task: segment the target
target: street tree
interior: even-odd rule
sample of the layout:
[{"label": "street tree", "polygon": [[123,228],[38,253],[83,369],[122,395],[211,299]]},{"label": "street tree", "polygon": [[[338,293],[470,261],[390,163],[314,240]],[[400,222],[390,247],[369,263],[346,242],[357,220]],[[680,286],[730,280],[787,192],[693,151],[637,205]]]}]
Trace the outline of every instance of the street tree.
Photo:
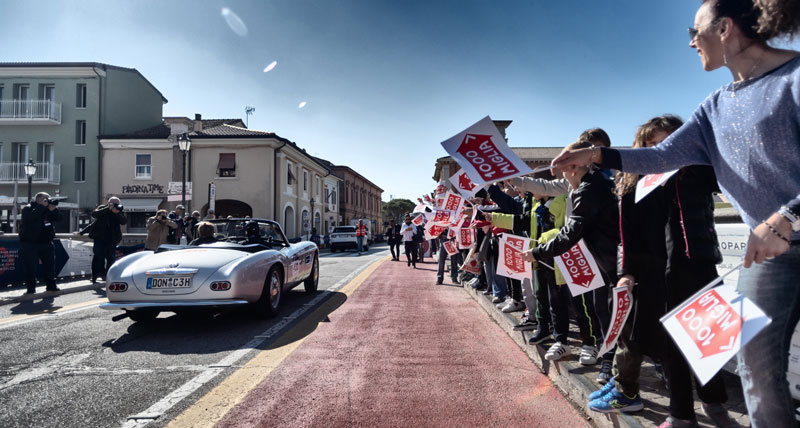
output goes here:
[{"label": "street tree", "polygon": [[411,200],[405,199],[393,199],[388,202],[382,203],[382,212],[384,220],[394,219],[400,221],[405,214],[412,212],[416,205]]}]

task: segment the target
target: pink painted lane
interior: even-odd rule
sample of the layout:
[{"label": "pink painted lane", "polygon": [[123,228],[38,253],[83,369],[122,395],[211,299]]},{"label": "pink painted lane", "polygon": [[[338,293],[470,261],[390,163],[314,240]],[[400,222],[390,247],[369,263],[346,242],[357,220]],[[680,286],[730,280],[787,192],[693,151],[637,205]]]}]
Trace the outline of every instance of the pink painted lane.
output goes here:
[{"label": "pink painted lane", "polygon": [[405,263],[386,261],[330,316],[331,323],[323,323],[277,368],[217,425],[221,427],[522,427],[588,427],[586,420],[559,392],[518,347],[463,290],[456,286],[435,285],[435,267],[433,263],[418,264],[419,269],[408,268]]}]

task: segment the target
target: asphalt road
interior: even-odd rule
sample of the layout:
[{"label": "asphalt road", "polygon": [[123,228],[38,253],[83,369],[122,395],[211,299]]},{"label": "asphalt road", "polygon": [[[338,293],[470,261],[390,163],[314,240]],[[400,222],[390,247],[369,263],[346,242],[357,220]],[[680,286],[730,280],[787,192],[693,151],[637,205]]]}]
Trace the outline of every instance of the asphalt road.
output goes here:
[{"label": "asphalt road", "polygon": [[[323,254],[320,261],[320,291],[314,294],[306,294],[301,285],[283,296],[281,316],[270,320],[261,320],[242,310],[209,317],[180,317],[170,313],[162,314],[153,325],[141,326],[127,319],[111,323],[114,312],[102,310],[97,307],[104,299],[104,292],[95,290],[0,306],[0,427],[162,427],[263,350],[268,349],[288,331],[297,332],[296,326],[322,305],[341,305],[345,300],[338,290],[373,262],[386,256],[389,250],[383,245],[370,248],[369,253],[358,257],[354,252]],[[302,334],[310,334],[314,329],[309,329]]]}]

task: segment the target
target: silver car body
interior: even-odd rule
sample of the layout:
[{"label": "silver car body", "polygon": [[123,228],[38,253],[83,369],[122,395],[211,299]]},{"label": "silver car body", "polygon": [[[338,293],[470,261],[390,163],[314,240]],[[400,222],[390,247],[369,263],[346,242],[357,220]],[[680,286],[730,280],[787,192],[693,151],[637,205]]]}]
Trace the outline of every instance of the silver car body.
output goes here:
[{"label": "silver car body", "polygon": [[[183,308],[202,307],[220,307],[253,303],[258,301],[265,289],[268,274],[272,268],[279,269],[282,279],[282,291],[287,291],[305,280],[314,273],[313,265],[318,256],[318,248],[313,242],[305,241],[289,245],[278,223],[268,220],[235,219],[211,221],[218,232],[215,236],[229,240],[197,246],[162,246],[156,251],[142,251],[127,256],[115,262],[109,270],[106,281],[108,302],[99,306],[104,309],[177,311]],[[248,221],[258,221],[264,239],[272,238],[271,244],[266,247],[255,245],[245,246],[234,242],[244,239],[244,234],[238,235]],[[226,290],[212,290],[211,285],[216,282],[230,282],[230,288]],[[113,291],[111,285],[122,283],[127,284],[126,291]]]}]

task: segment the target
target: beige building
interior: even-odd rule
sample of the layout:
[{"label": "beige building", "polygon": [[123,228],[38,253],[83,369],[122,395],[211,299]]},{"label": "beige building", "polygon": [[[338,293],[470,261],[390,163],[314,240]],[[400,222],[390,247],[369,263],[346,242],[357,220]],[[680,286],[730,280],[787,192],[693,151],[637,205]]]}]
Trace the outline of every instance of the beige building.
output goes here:
[{"label": "beige building", "polygon": [[[165,118],[164,125],[126,135],[106,136],[101,139],[103,164],[103,194],[121,196],[129,219],[128,232],[144,232],[144,221],[158,209],[172,210],[180,202],[183,165],[182,152],[178,149],[177,138],[185,132],[192,143],[186,155],[187,209],[200,211],[204,218],[212,202],[217,216],[227,216],[272,219],[280,222],[288,238],[307,238],[312,227],[321,228],[324,212],[324,183],[338,180],[330,171],[294,143],[273,133],[247,129],[240,119],[203,120],[197,114],[194,120],[183,118]],[[215,190],[211,199],[211,184]]]}]

